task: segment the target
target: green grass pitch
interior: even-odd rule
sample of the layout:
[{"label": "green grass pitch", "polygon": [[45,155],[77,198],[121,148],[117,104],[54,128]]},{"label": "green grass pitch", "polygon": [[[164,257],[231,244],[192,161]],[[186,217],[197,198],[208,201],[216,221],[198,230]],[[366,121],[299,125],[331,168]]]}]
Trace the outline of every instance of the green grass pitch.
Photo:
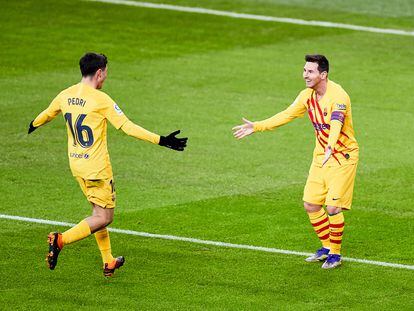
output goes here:
[{"label": "green grass pitch", "polygon": [[[302,207],[301,199],[314,145],[313,128],[305,117],[275,131],[252,136],[240,142],[232,138],[231,127],[239,123],[242,116],[256,120],[268,117],[288,106],[304,86],[301,77],[304,53],[326,53],[331,63],[331,79],[341,84],[351,96],[355,129],[361,150],[352,211],[347,213],[343,249],[343,256],[410,265],[414,264],[414,212],[413,81],[414,37],[256,21],[80,1],[0,1],[0,18],[0,128],[1,214],[15,215],[76,223],[90,214],[90,208],[69,170],[66,152],[66,131],[62,116],[29,136],[25,133],[29,123],[64,88],[79,81],[78,60],[83,53],[91,50],[105,53],[109,59],[109,76],[103,89],[113,97],[131,120],[159,134],[165,134],[180,128],[189,139],[189,148],[182,154],[133,139],[109,128],[109,148],[116,181],[118,199],[113,227],[155,233],[308,252],[314,251],[319,245]],[[65,228],[0,219],[0,309],[115,310],[225,310],[322,310],[414,310],[414,271],[347,262],[339,269],[324,272],[318,264],[306,264],[302,257],[137,237],[113,233],[111,237],[114,255],[125,255],[127,264],[110,280],[102,278],[100,255],[93,237],[65,248],[55,271],[49,271],[44,262],[47,232]],[[350,1],[218,0],[212,1],[167,0],[158,2],[241,12],[409,30],[414,29],[414,4],[411,0],[385,1]]]}]

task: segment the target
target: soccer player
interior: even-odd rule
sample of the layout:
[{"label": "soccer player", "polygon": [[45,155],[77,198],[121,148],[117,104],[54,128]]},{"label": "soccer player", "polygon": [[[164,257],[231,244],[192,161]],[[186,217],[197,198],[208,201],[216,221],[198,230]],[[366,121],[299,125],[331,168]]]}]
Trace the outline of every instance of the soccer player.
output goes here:
[{"label": "soccer player", "polygon": [[80,82],[64,90],[56,96],[47,109],[40,113],[30,124],[28,132],[29,134],[41,126],[52,120],[61,112],[67,125],[68,143],[68,154],[71,170],[87,199],[92,205],[92,215],[63,233],[51,232],[48,236],[49,251],[46,258],[48,266],[51,270],[55,269],[59,253],[65,246],[83,239],[94,233],[102,257],[103,263],[103,272],[105,276],[112,276],[115,270],[125,264],[122,256],[116,258],[112,256],[109,234],[107,227],[113,219],[115,204],[115,191],[113,174],[107,147],[107,120],[117,129],[122,129],[127,135],[182,152],[186,146],[187,138],[177,138],[176,136],[180,131],[173,132],[167,136],[159,136],[131,122],[116,103],[106,94],[100,90],[107,76],[108,71],[106,55],[94,53],[86,53],[79,61],[82,78]]},{"label": "soccer player", "polygon": [[[324,261],[322,268],[326,269],[335,268],[341,264],[341,245],[344,228],[344,219],[343,210],[349,210],[351,207],[354,183],[359,153],[359,148],[354,135],[350,98],[340,85],[328,79],[329,63],[326,57],[322,55],[306,55],[303,76],[307,88],[301,91],[293,103],[285,110],[263,121],[253,122],[243,118],[244,124],[234,127],[234,135],[238,140],[257,132],[275,129],[307,113],[315,131],[315,146],[313,154],[313,159],[304,191],[303,202],[311,223],[322,244],[315,254],[305,259],[309,262]],[[322,206],[326,205],[326,211]]]}]

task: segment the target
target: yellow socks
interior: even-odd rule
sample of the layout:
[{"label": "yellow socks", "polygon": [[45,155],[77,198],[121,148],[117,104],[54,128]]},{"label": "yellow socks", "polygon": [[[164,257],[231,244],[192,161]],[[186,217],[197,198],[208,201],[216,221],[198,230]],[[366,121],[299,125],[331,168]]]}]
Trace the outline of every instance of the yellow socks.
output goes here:
[{"label": "yellow socks", "polygon": [[[80,223],[68,230],[61,234],[61,238],[59,242],[61,248],[65,245],[78,241],[90,235],[91,231],[89,226],[85,219],[80,222]],[[114,259],[111,253],[111,247],[109,235],[107,228],[105,228],[98,231],[94,234],[100,251],[102,256],[103,263],[111,263]]]},{"label": "yellow socks", "polygon": [[330,219],[323,208],[321,208],[318,212],[314,212],[308,213],[308,214],[310,221],[324,248],[330,248]]},{"label": "yellow socks", "polygon": [[80,222],[80,223],[68,230],[63,233],[62,234],[62,240],[61,238],[62,243],[62,247],[66,245],[80,240],[84,238],[85,238],[91,234],[91,231],[89,226],[85,219]]},{"label": "yellow socks", "polygon": [[344,229],[344,216],[342,212],[333,215],[329,215],[330,229],[330,243],[331,247],[330,250],[330,254],[340,254],[341,248],[342,237]]},{"label": "yellow socks", "polygon": [[98,231],[94,234],[100,251],[102,256],[103,263],[111,263],[114,259],[111,252],[111,247],[109,235],[107,228],[105,228]]}]

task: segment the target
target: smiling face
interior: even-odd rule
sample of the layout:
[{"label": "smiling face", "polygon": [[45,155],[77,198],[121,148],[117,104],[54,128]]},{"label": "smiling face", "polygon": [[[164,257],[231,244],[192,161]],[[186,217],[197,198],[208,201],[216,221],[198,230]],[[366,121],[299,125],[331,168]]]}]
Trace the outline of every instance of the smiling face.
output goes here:
[{"label": "smiling face", "polygon": [[327,71],[319,72],[318,67],[318,63],[314,62],[306,62],[304,67],[303,76],[303,77],[305,81],[306,87],[310,88],[315,89],[321,81],[325,81],[327,78]]}]

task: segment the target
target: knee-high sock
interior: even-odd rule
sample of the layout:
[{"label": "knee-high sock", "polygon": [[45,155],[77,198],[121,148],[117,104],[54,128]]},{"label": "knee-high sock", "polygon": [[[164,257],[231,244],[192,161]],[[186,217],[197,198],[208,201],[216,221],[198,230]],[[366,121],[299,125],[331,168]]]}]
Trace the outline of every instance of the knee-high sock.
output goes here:
[{"label": "knee-high sock", "polygon": [[114,259],[111,252],[111,247],[109,233],[106,227],[94,233],[100,252],[101,252],[103,263],[111,263]]},{"label": "knee-high sock", "polygon": [[85,219],[80,222],[80,223],[73,227],[63,233],[62,232],[62,237],[61,241],[62,243],[61,247],[62,247],[66,245],[80,240],[84,238],[85,238],[91,234],[91,231],[89,226]]},{"label": "knee-high sock", "polygon": [[324,248],[330,248],[330,228],[329,226],[330,222],[328,216],[326,212],[322,207],[321,210],[320,210],[316,212],[312,212],[308,213],[308,214],[310,221]]},{"label": "knee-high sock", "polygon": [[330,246],[331,244],[330,253],[333,254],[340,254],[341,250],[341,245],[344,228],[344,216],[342,212],[333,215],[329,215],[330,227]]}]

